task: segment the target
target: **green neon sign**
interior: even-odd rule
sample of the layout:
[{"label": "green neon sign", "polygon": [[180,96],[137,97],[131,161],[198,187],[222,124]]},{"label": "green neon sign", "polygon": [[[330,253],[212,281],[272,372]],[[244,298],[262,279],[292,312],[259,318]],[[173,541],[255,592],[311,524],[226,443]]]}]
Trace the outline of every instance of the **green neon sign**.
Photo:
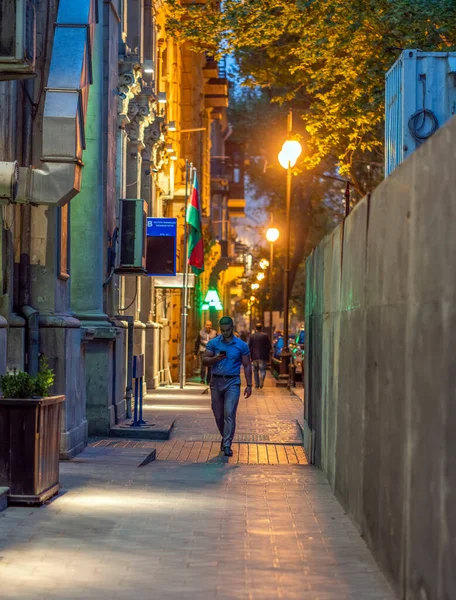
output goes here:
[{"label": "green neon sign", "polygon": [[223,306],[216,290],[208,290],[202,306],[202,310],[209,310],[210,308],[214,309],[218,311],[223,311]]}]

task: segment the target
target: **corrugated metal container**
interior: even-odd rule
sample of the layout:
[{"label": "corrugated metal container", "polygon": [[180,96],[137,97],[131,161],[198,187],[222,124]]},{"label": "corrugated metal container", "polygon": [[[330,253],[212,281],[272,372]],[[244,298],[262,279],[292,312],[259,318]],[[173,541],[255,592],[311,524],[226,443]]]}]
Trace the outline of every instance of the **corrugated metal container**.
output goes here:
[{"label": "corrugated metal container", "polygon": [[405,50],[386,75],[385,130],[385,177],[389,174],[439,127],[456,113],[456,53],[432,52],[428,53],[417,50]]}]

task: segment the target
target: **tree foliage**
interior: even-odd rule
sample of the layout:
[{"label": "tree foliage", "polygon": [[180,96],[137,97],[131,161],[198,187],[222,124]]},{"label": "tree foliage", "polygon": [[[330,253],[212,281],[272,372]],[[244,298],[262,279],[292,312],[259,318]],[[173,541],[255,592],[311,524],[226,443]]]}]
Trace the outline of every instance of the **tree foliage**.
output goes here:
[{"label": "tree foliage", "polygon": [[253,88],[258,86],[269,91],[271,102],[291,103],[305,124],[306,151],[302,159],[302,167],[313,168],[329,157],[334,161],[340,173],[350,176],[360,194],[366,191],[364,165],[379,166],[383,165],[384,76],[401,49],[416,48],[423,50],[450,50],[456,48],[456,2],[452,0],[297,0],[224,0],[222,7],[215,1],[180,6],[180,0],[165,0],[170,9],[168,31],[193,43],[196,49],[206,49],[218,55],[233,51],[239,65],[242,83]]},{"label": "tree foliage", "polygon": [[[268,90],[246,90],[241,93],[233,93],[229,104],[229,120],[234,126],[236,139],[246,144],[249,159],[248,174],[249,210],[256,213],[255,206],[274,215],[274,224],[281,232],[281,236],[274,246],[276,255],[274,281],[281,281],[283,277],[285,250],[285,236],[286,218],[285,209],[286,179],[284,170],[278,163],[277,156],[286,134],[287,111],[279,104],[271,104]],[[293,169],[291,216],[291,251],[290,274],[292,306],[296,307],[301,317],[303,312],[304,286],[305,281],[304,260],[324,236],[328,234],[343,217],[344,184],[328,175],[333,171],[334,165],[330,160],[325,159],[318,168],[307,170]],[[283,287],[275,286],[274,306],[279,307],[283,302]],[[257,294],[264,305],[269,305],[265,295],[269,291],[262,286]],[[268,249],[256,249],[267,258]],[[297,123],[298,132],[304,125]]]}]

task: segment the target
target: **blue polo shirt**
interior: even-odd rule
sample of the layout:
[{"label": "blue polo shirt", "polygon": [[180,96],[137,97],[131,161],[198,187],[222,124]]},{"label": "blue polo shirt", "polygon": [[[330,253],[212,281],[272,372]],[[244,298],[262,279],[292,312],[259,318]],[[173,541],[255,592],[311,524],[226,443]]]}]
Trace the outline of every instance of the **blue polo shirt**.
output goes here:
[{"label": "blue polo shirt", "polygon": [[207,342],[207,350],[216,355],[220,353],[220,351],[226,351],[226,358],[222,360],[212,367],[212,374],[221,375],[238,376],[240,381],[240,372],[242,361],[242,357],[248,355],[250,351],[248,345],[239,338],[234,335],[230,342],[226,342],[222,334]]}]

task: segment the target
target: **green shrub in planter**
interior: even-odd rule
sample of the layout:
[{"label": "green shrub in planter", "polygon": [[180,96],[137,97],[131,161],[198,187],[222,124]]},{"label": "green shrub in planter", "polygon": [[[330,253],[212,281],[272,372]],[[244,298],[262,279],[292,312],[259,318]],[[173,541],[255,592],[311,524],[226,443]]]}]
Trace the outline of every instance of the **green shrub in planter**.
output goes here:
[{"label": "green shrub in planter", "polygon": [[50,368],[45,356],[40,356],[40,366],[38,374],[34,376],[27,373],[19,371],[15,369],[0,377],[0,387],[3,397],[8,398],[22,398],[45,397],[49,395],[49,390],[53,384],[55,377],[54,372]]}]

